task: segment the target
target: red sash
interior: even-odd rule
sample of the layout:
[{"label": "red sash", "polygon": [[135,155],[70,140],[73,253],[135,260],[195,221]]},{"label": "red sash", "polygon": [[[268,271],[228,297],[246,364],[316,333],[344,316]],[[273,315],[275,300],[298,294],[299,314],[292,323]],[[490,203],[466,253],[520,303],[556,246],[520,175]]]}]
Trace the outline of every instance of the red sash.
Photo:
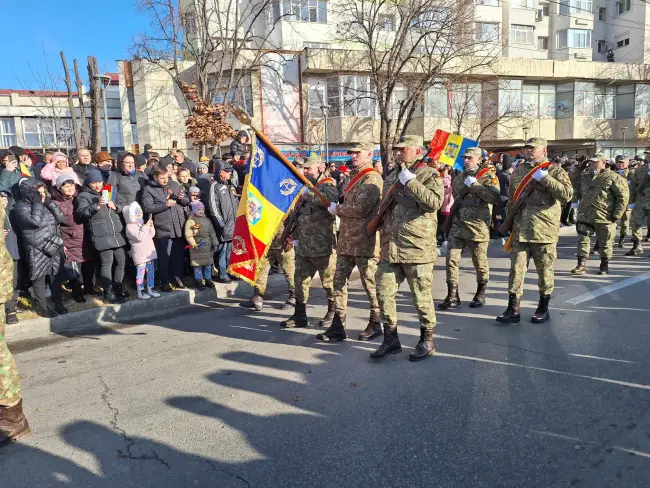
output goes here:
[{"label": "red sash", "polygon": [[362,178],[370,172],[375,171],[377,171],[372,167],[368,167],[363,170],[356,175],[350,182],[346,188],[344,192],[344,193],[346,197],[348,193],[360,180]]},{"label": "red sash", "polygon": [[478,180],[486,174],[490,172],[491,170],[491,168],[484,168],[480,170],[479,171],[476,176],[477,181]]},{"label": "red sash", "polygon": [[318,182],[318,186],[320,186],[328,183],[336,186],[336,182],[333,178],[329,177],[328,177]]}]

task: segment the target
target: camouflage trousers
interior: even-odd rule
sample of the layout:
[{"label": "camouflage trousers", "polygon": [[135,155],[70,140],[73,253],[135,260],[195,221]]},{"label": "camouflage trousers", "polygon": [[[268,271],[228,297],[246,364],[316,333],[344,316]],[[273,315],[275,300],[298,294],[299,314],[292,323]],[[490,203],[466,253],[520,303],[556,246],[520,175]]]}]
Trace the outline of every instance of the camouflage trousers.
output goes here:
[{"label": "camouflage trousers", "polygon": [[489,267],[487,259],[487,254],[489,242],[478,242],[451,236],[448,240],[448,250],[446,259],[447,269],[447,283],[457,285],[458,283],[462,249],[463,250],[466,246],[469,250],[470,254],[477,276],[477,283],[487,283],[489,280]]},{"label": "camouflage trousers", "polygon": [[295,284],[294,278],[295,272],[295,252],[293,248],[288,251],[284,251],[283,249],[270,249],[265,257],[260,261],[259,266],[260,267],[255,284],[255,289],[263,295],[267,285],[271,262],[278,261],[281,267],[288,284],[289,290],[295,290]]},{"label": "camouflage trousers", "polygon": [[642,232],[642,227],[646,226],[650,217],[650,211],[637,206],[631,211],[631,219],[630,223],[631,227],[631,233],[632,237],[642,242],[643,237]]},{"label": "camouflage trousers", "polygon": [[514,241],[512,245],[511,256],[511,268],[509,276],[509,292],[519,297],[523,294],[523,286],[524,280],[528,267],[529,261],[532,256],[538,275],[538,286],[540,294],[545,295],[550,295],[554,288],[554,266],[556,259],[556,243],[525,243]]},{"label": "camouflage trousers", "polygon": [[5,333],[6,317],[4,303],[0,307],[0,406],[6,407],[15,405],[21,399],[21,387],[16,365],[15,361],[7,346]]},{"label": "camouflage trousers", "polygon": [[628,234],[629,229],[630,225],[631,210],[627,209],[626,209],[622,216],[620,220],[620,235],[623,236],[627,236]]},{"label": "camouflage trousers", "polygon": [[296,255],[295,264],[295,269],[296,301],[306,303],[309,297],[310,284],[315,274],[319,273],[323,288],[326,292],[328,300],[333,299],[333,280],[336,264],[336,253],[334,250],[330,256],[311,257],[307,257]]},{"label": "camouflage trousers", "polygon": [[413,303],[417,311],[421,327],[426,329],[433,330],[436,324],[436,318],[432,293],[432,284],[434,263],[417,264],[413,263],[391,263],[381,259],[376,275],[378,299],[381,313],[381,320],[386,325],[397,325],[397,312],[396,295],[402,282],[406,279],[412,293]]},{"label": "camouflage trousers", "polygon": [[379,259],[372,257],[363,257],[343,255],[337,255],[336,269],[333,282],[334,292],[335,309],[341,316],[346,314],[348,298],[348,281],[353,270],[356,266],[359,270],[362,283],[368,297],[371,312],[379,313],[379,305],[377,297],[375,276]]},{"label": "camouflage trousers", "polygon": [[[593,225],[595,231],[595,235],[599,245],[599,254],[601,258],[611,258],[613,254],[614,241],[616,232],[616,223],[606,224],[597,223]],[[591,237],[578,234],[577,256],[588,258],[590,253]]]}]

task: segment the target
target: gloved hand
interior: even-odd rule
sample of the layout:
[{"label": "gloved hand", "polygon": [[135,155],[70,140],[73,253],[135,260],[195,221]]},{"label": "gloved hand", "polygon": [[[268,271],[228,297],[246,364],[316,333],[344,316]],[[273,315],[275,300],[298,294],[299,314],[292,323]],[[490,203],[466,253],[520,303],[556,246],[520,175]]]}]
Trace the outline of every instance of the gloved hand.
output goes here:
[{"label": "gloved hand", "polygon": [[508,196],[505,195],[501,195],[500,198],[501,202],[505,203],[506,202],[508,201]]},{"label": "gloved hand", "polygon": [[464,179],[464,184],[468,187],[470,187],[477,182],[477,179],[475,177],[471,176],[467,176],[465,180]]},{"label": "gloved hand", "polygon": [[635,207],[635,203],[630,204],[628,205],[628,209],[633,210]]},{"label": "gloved hand", "polygon": [[543,179],[548,176],[548,171],[544,170],[540,168],[533,174],[533,178],[537,181],[539,182]]},{"label": "gloved hand", "polygon": [[578,209],[579,205],[579,202],[573,202],[575,203],[571,203],[571,208],[574,209]]},{"label": "gloved hand", "polygon": [[416,175],[407,168],[405,168],[399,173],[398,178],[399,180],[402,185],[406,185],[409,181],[416,178]]},{"label": "gloved hand", "polygon": [[299,244],[299,240],[293,240],[293,246],[296,250],[297,249]]},{"label": "gloved hand", "polygon": [[337,215],[337,204],[333,202],[332,202],[327,209],[330,214],[333,215]]}]

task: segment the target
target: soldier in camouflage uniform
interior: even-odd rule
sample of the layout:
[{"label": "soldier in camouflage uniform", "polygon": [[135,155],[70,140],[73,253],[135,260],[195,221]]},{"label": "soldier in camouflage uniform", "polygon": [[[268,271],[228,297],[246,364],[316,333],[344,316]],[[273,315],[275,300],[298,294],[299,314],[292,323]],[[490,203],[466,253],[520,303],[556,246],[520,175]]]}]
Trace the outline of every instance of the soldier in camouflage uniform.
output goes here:
[{"label": "soldier in camouflage uniform", "polygon": [[520,321],[519,300],[523,292],[523,284],[530,257],[533,258],[539,278],[538,282],[540,297],[537,309],[531,320],[534,324],[545,322],[551,318],[548,309],[551,294],[554,288],[554,269],[562,206],[571,200],[573,191],[571,182],[566,172],[560,167],[550,167],[543,169],[537,166],[547,161],[547,141],[541,138],[532,138],[527,141],[525,148],[525,161],[519,165],[511,176],[507,214],[513,210],[515,191],[527,175],[533,174],[529,184],[534,186],[531,194],[526,198],[525,203],[515,215],[511,235],[512,240],[511,267],[509,278],[509,300],[507,310],[496,319],[502,323],[516,323]]},{"label": "soldier in camouflage uniform", "polygon": [[[500,202],[500,188],[498,180],[490,166],[484,166],[487,171],[479,170],[479,164],[482,150],[476,147],[467,149],[463,157],[465,167],[464,171],[456,176],[451,184],[454,198],[453,214],[448,217],[453,219],[448,239],[447,268],[447,278],[448,294],[444,301],[437,306],[442,310],[459,307],[460,303],[458,287],[459,270],[462,250],[467,247],[477,274],[477,291],[470,305],[471,309],[484,306],[486,289],[489,278],[489,268],[487,258],[492,210],[492,205]],[[477,179],[479,172],[484,173]]]},{"label": "soldier in camouflage uniform", "polygon": [[[629,158],[620,155],[616,157],[616,165],[617,173],[626,180],[628,187],[628,191],[634,173],[629,169]],[[627,207],[620,219],[620,235],[618,245],[619,248],[623,248],[625,238],[628,234],[631,212]]]},{"label": "soldier in camouflage uniform", "polygon": [[376,216],[381,198],[383,183],[381,175],[373,168],[372,161],[374,146],[371,142],[358,144],[350,150],[352,169],[349,182],[344,191],[344,204],[331,203],[329,211],[332,215],[337,215],[340,219],[339,236],[337,244],[337,258],[334,282],[335,316],[328,330],[316,337],[324,341],[346,339],[345,324],[348,281],[354,268],[358,267],[363,285],[370,303],[370,319],[366,328],[359,336],[359,340],[370,340],[382,334],[376,288],[375,276],[379,259],[379,241],[376,235],[369,235],[367,231],[368,224]]},{"label": "soldier in camouflage uniform", "polygon": [[613,254],[613,248],[616,229],[616,222],[623,214],[627,207],[629,195],[627,182],[622,176],[607,168],[605,155],[597,154],[590,158],[590,170],[583,172],[575,172],[571,177],[574,192],[572,207],[577,209],[578,213],[576,229],[579,235],[577,256],[579,262],[571,274],[580,275],[586,274],[587,268],[586,264],[589,254],[591,233],[594,232],[599,243],[599,251],[601,259],[599,274],[603,275],[608,274],[608,264]]},{"label": "soldier in camouflage uniform", "polygon": [[384,340],[378,349],[371,354],[371,359],[401,352],[401,346],[397,332],[396,294],[401,283],[406,279],[420,320],[420,339],[409,359],[413,361],[423,360],[435,352],[433,337],[436,320],[432,294],[433,267],[437,254],[437,212],[442,205],[444,192],[442,179],[437,171],[422,161],[423,137],[409,135],[404,137],[395,147],[397,151],[397,161],[402,170],[392,172],[386,179],[383,188],[384,199],[390,193],[395,195],[394,205],[388,208],[384,216],[380,235],[381,259],[376,277],[378,296],[384,330]]},{"label": "soldier in camouflage uniform", "polygon": [[643,237],[641,229],[647,222],[650,217],[650,148],[645,150],[645,162],[641,164],[636,168],[630,184],[630,196],[628,208],[631,210],[631,227],[633,242],[633,246],[631,250],[626,253],[626,257],[644,253],[641,243]]},{"label": "soldier in camouflage uniform", "polygon": [[282,322],[282,327],[305,327],[309,325],[306,309],[310,285],[313,276],[318,272],[327,295],[328,303],[328,313],[320,323],[330,325],[334,314],[333,281],[334,271],[332,267],[336,254],[335,217],[328,212],[329,203],[338,201],[338,191],[335,180],[324,175],[324,165],[320,157],[312,155],[304,163],[305,176],[311,180],[314,185],[329,201],[327,205],[312,191],[308,191],[303,194],[295,229],[290,229],[290,233],[294,237],[296,301],[294,314],[287,320]]},{"label": "soldier in camouflage uniform", "polygon": [[[0,447],[18,438],[30,433],[29,425],[22,411],[21,387],[15,361],[6,344],[6,318],[4,304],[13,296],[13,262],[6,247],[4,235],[0,233],[0,375]],[[0,205],[0,223],[5,221],[5,207]]]}]

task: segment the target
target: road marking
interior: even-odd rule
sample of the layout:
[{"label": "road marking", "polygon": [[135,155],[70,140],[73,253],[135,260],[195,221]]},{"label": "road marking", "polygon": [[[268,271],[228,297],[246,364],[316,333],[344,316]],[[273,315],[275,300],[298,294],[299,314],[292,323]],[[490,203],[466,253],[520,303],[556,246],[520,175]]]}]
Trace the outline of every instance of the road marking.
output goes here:
[{"label": "road marking", "polygon": [[271,333],[271,331],[267,330],[259,329],[248,327],[232,325],[229,327],[236,328],[251,330],[260,332],[264,332]]},{"label": "road marking", "polygon": [[569,356],[581,358],[592,359],[607,361],[625,363],[630,364],[634,364],[637,362],[626,360],[609,358],[601,357],[590,355],[571,353]]},{"label": "road marking", "polygon": [[582,303],[627,287],[646,280],[650,278],[650,272],[644,273],[598,289],[589,292],[566,301],[567,304],[576,305]]}]

